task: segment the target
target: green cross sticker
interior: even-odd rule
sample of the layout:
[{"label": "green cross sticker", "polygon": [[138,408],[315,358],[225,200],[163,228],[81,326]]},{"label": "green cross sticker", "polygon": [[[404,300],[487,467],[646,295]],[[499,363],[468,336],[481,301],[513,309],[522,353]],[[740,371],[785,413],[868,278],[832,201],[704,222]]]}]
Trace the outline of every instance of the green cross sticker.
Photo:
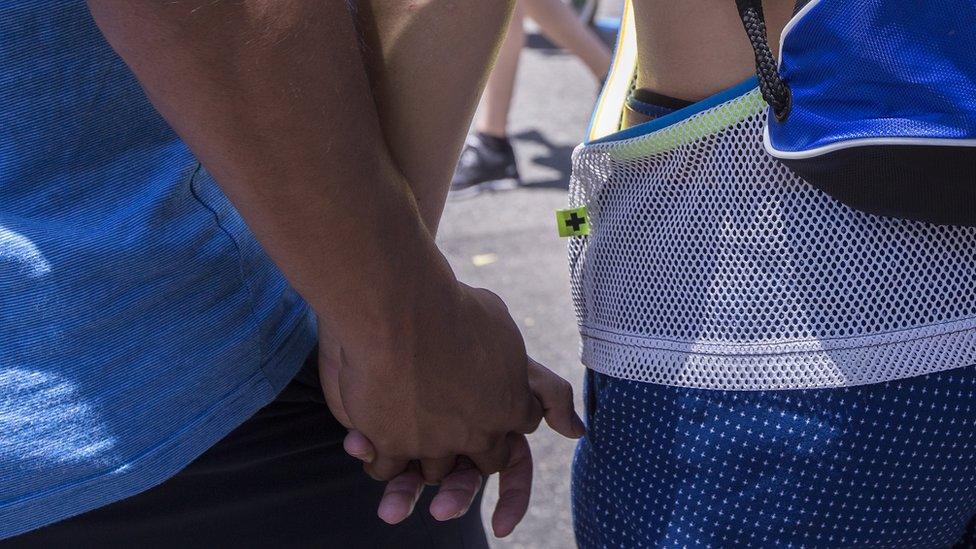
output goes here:
[{"label": "green cross sticker", "polygon": [[562,210],[557,210],[556,214],[558,231],[560,237],[584,236],[590,234],[590,224],[586,206],[577,208]]}]

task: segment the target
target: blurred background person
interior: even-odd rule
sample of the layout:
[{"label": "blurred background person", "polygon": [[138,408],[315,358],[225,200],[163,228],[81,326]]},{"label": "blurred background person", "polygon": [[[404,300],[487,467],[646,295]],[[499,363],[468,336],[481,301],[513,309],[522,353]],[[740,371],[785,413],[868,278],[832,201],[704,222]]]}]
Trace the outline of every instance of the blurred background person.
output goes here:
[{"label": "blurred background person", "polygon": [[508,133],[508,123],[521,51],[527,42],[524,24],[526,16],[535,21],[545,36],[557,45],[570,51],[584,63],[598,81],[602,83],[605,79],[612,60],[611,51],[594,31],[587,25],[585,16],[581,18],[573,8],[562,0],[521,0],[516,5],[509,28],[488,81],[472,133],[465,144],[450,189],[450,198],[455,199],[471,197],[487,189],[501,190],[517,187],[521,182],[514,152]]}]

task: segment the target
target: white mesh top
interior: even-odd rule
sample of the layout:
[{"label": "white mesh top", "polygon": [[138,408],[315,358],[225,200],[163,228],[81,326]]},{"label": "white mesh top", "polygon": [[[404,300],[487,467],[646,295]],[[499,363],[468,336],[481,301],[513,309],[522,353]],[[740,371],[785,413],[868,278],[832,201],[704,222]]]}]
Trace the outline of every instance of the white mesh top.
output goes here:
[{"label": "white mesh top", "polygon": [[587,206],[591,235],[572,238],[569,248],[573,296],[582,335],[582,358],[586,366],[615,377],[680,386],[738,390],[851,386],[920,375],[976,363],[976,228],[935,225],[875,216],[850,209],[801,180],[763,150],[762,135],[765,105],[757,89],[744,86],[656,121],[577,148],[570,192],[571,207]]}]

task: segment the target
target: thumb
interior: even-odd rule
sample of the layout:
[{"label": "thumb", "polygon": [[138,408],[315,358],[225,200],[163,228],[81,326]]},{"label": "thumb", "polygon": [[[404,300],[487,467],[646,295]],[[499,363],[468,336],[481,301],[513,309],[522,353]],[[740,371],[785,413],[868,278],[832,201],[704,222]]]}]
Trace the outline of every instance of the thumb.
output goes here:
[{"label": "thumb", "polygon": [[571,384],[529,357],[528,364],[528,375],[530,388],[543,408],[546,422],[554,431],[568,438],[578,439],[585,434],[585,426],[575,410],[573,396],[573,389]]},{"label": "thumb", "polygon": [[347,454],[366,463],[371,463],[375,460],[376,452],[374,447],[368,438],[357,430],[350,430],[344,439],[343,443],[343,447]]},{"label": "thumb", "polygon": [[321,387],[327,404],[334,417],[346,428],[352,428],[352,423],[343,405],[340,389],[340,372],[342,365],[342,355],[341,348],[334,342],[320,337],[318,363],[318,369]]},{"label": "thumb", "polygon": [[344,426],[350,430],[344,439],[343,444],[344,449],[349,455],[369,464],[375,459],[376,451],[370,440],[360,432],[352,428],[352,423],[344,407],[341,396],[339,377],[343,361],[341,349],[335,342],[320,336],[318,367],[321,387],[328,406],[334,417]]}]

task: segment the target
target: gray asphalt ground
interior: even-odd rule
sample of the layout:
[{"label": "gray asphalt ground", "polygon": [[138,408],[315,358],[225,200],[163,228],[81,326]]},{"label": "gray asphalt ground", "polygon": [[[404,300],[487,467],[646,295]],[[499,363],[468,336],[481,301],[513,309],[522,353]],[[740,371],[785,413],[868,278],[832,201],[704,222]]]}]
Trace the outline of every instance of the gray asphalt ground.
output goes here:
[{"label": "gray asphalt ground", "polygon": [[[554,210],[565,207],[572,149],[582,140],[599,85],[580,62],[534,34],[522,55],[510,126],[525,187],[516,190],[494,193],[449,203],[440,230],[440,244],[463,282],[493,290],[507,302],[526,339],[529,354],[573,383],[580,414],[583,370],[578,357],[579,338],[570,297],[565,241],[557,236]],[[532,502],[528,515],[515,533],[503,540],[492,539],[493,547],[516,548],[574,548],[569,493],[570,468],[575,444],[541,427],[530,439],[535,462]],[[487,526],[497,495],[497,482],[493,479],[488,485],[482,512]],[[622,0],[603,1],[601,15],[619,15]]]}]

